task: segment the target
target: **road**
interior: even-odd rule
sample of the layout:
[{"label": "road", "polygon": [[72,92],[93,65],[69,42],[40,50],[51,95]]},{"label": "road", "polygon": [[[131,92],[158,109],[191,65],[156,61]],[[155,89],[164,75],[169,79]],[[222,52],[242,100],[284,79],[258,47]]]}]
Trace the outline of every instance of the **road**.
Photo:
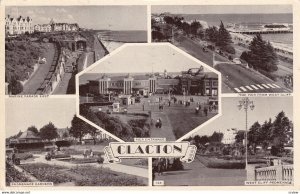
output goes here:
[{"label": "road", "polygon": [[51,43],[45,43],[45,45],[47,48],[45,52],[43,53],[43,57],[40,58],[46,57],[46,63],[42,64],[39,64],[36,70],[31,76],[28,81],[24,84],[23,88],[23,92],[20,94],[35,94],[37,90],[42,84],[44,81],[44,80],[49,72],[52,62],[54,58],[55,49],[53,44]]},{"label": "road", "polygon": [[[221,72],[222,76],[222,81],[231,91],[237,93],[277,93],[290,92],[290,90],[285,88],[281,85],[252,70],[246,68],[242,66],[234,64],[224,57],[217,54],[215,54],[215,61],[224,62],[214,67]],[[182,36],[178,38],[177,37],[175,45],[184,50],[196,58],[210,66],[213,66],[213,52],[211,51],[204,52],[202,49],[203,47],[198,43],[188,38]]]},{"label": "road", "polygon": [[246,171],[243,169],[214,169],[205,167],[197,158],[197,154],[195,160],[191,163],[184,163],[184,170],[180,171],[174,171],[164,172],[163,175],[156,175],[155,180],[164,180],[165,186],[243,186],[246,179]]}]

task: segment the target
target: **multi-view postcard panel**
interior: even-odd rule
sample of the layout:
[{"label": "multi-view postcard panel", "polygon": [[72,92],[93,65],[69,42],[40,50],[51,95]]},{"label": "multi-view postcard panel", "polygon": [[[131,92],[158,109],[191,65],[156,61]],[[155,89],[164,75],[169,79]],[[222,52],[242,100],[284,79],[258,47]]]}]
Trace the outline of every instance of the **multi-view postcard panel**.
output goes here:
[{"label": "multi-view postcard panel", "polygon": [[240,5],[217,5],[213,6],[207,5],[201,6],[152,6],[151,18],[152,42],[170,42],[205,63],[217,69],[222,75],[222,92],[227,93],[288,93],[292,92],[293,82],[293,21],[292,6],[288,5],[272,5],[268,6],[258,5],[238,6]]},{"label": "multi-view postcard panel", "polygon": [[48,95],[55,94],[59,95],[68,94],[75,94],[75,75],[87,67],[100,59],[124,43],[133,42],[147,42],[147,35],[146,6],[42,6],[6,6],[5,31],[6,36],[5,47],[5,64],[6,70],[5,74],[6,94],[17,95]]},{"label": "multi-view postcard panel", "polygon": [[167,141],[173,141],[180,138],[211,118],[218,114],[218,99],[219,77],[215,70],[211,68],[207,68],[205,64],[194,60],[175,47],[167,44],[161,45],[128,45],[111,57],[96,64],[90,69],[80,74],[79,79],[80,115],[88,119],[112,134],[126,141],[131,141],[135,138],[144,137],[156,137],[166,138]]},{"label": "multi-view postcard panel", "polygon": [[[293,69],[293,18],[292,5],[151,5],[151,9],[141,5],[124,5],[98,6],[5,6],[5,90],[6,186],[19,186],[23,184],[57,186],[142,186],[146,187],[167,186],[201,186],[294,185],[294,164]],[[126,153],[133,157],[121,156]],[[152,23],[148,30],[147,23]]]}]

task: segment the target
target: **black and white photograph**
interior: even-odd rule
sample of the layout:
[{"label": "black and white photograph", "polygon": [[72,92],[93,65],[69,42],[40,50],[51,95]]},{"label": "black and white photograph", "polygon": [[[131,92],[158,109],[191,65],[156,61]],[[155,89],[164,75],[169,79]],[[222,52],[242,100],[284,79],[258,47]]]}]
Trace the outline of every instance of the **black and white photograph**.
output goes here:
[{"label": "black and white photograph", "polygon": [[79,75],[79,83],[80,115],[88,119],[110,133],[124,140],[129,141],[136,137],[151,137],[166,138],[167,142],[179,139],[200,125],[214,117],[218,114],[218,100],[219,82],[218,75],[213,68],[206,67],[206,65],[197,61],[187,56],[170,44],[141,44],[128,45],[118,52]]},{"label": "black and white photograph", "polygon": [[152,6],[151,20],[152,42],[169,42],[182,49],[196,58],[221,72],[222,76],[222,93],[290,93],[293,89],[293,18],[292,5],[203,5],[171,6]]},{"label": "black and white photograph", "polygon": [[75,75],[114,50],[126,42],[147,42],[147,23],[146,6],[8,6],[5,10],[5,91],[7,95],[25,95],[75,94]]},{"label": "black and white photograph", "polygon": [[66,186],[148,186],[148,159],[123,159],[121,164],[112,164],[107,161],[104,154],[104,147],[115,140],[108,135],[91,126],[79,118],[75,114],[75,99],[64,98],[60,99],[6,99],[6,121],[5,158],[5,173],[6,187],[12,184],[36,182],[43,183],[49,183],[53,186],[61,187]]},{"label": "black and white photograph", "polygon": [[242,186],[247,185],[246,180],[253,184],[261,181],[263,185],[293,185],[294,177],[294,146],[293,113],[293,101],[292,97],[257,97],[247,98],[227,97],[222,99],[222,116],[202,127],[192,135],[183,141],[188,141],[192,144],[197,146],[197,152],[193,163],[181,163],[178,158],[154,158],[152,164],[152,175],[154,186],[157,181],[163,181],[165,186]]}]

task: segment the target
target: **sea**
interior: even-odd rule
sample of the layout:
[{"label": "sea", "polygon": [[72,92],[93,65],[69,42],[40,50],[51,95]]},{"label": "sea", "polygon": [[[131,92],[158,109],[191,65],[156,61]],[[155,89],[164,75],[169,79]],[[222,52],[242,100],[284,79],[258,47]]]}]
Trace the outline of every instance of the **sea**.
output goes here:
[{"label": "sea", "polygon": [[102,31],[99,31],[98,33],[101,37],[103,40],[110,41],[127,43],[134,42],[136,43],[147,42],[147,31],[115,31],[106,30]]},{"label": "sea", "polygon": [[[239,24],[243,26],[247,26],[249,29],[253,29],[257,28],[262,25],[266,24],[277,23],[282,23],[289,24],[290,29],[293,29],[293,14],[182,14],[181,16],[188,20],[202,20],[207,22],[209,26],[219,26],[221,21],[223,22],[225,26],[230,23]],[[263,39],[273,42],[285,44],[291,47],[293,46],[293,33],[288,33],[284,34],[262,34]]]}]

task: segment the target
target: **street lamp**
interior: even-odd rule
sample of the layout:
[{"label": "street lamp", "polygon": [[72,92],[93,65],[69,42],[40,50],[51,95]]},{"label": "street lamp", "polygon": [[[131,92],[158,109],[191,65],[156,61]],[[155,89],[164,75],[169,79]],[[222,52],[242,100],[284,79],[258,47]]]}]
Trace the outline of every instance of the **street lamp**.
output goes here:
[{"label": "street lamp", "polygon": [[245,168],[247,171],[248,167],[248,157],[247,140],[247,132],[248,128],[247,124],[248,120],[248,109],[253,110],[255,106],[254,105],[253,101],[250,101],[248,97],[246,97],[239,101],[238,107],[240,111],[243,107],[245,111],[245,128],[246,126],[245,135],[245,144],[246,150],[245,161],[246,163]]}]

